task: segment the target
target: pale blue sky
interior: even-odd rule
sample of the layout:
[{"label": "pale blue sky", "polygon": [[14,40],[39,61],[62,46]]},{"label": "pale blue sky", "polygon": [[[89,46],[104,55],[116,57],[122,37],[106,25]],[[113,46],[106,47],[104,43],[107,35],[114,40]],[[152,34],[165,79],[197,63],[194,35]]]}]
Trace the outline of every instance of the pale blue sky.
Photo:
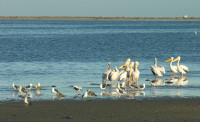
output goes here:
[{"label": "pale blue sky", "polygon": [[0,16],[70,16],[95,17],[93,16],[100,17],[114,17],[118,16],[129,17],[181,17],[186,14],[190,17],[200,17],[200,0],[0,0]]}]

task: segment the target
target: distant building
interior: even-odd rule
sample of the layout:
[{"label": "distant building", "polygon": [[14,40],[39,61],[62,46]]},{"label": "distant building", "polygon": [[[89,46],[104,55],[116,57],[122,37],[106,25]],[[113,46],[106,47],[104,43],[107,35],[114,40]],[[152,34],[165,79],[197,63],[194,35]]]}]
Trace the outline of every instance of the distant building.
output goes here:
[{"label": "distant building", "polygon": [[184,15],[183,18],[186,19],[188,18],[188,15]]}]

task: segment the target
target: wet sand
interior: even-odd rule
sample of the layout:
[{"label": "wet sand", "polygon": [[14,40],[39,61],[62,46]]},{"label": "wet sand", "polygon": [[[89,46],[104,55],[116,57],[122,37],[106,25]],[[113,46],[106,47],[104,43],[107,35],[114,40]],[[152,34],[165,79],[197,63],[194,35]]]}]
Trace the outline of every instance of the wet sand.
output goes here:
[{"label": "wet sand", "polygon": [[85,100],[75,101],[71,100],[51,101],[36,101],[32,102],[32,105],[28,106],[22,102],[14,103],[8,103],[0,104],[0,121],[49,121],[75,121],[88,122],[111,121],[167,121],[165,122],[174,121],[200,121],[200,99],[187,99],[182,98],[178,99],[155,99],[133,100]]}]

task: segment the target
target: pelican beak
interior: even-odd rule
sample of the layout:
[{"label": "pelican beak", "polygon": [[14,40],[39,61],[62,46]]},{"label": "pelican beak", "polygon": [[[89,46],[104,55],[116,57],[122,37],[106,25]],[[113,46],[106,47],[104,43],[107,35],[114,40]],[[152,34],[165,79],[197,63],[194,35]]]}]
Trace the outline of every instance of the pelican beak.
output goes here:
[{"label": "pelican beak", "polygon": [[177,58],[172,61],[173,62],[178,61],[180,59]]},{"label": "pelican beak", "polygon": [[168,62],[172,60],[171,58],[167,60],[164,62]]},{"label": "pelican beak", "polygon": [[117,69],[121,69],[126,66],[124,65],[121,66]]}]

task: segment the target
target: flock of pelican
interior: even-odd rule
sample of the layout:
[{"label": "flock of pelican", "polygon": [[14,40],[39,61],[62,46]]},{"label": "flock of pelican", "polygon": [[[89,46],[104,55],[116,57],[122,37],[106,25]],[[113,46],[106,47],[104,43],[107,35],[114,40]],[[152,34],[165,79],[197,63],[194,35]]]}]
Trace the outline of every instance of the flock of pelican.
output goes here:
[{"label": "flock of pelican", "polygon": [[[111,82],[115,81],[115,86],[117,87],[116,92],[120,94],[125,94],[126,87],[127,85],[131,88],[137,90],[142,90],[145,88],[145,84],[139,85],[138,87],[138,82],[140,74],[140,72],[138,69],[139,63],[138,61],[132,62],[131,61],[129,57],[119,68],[115,67],[115,69],[113,70],[111,70],[111,64],[112,63],[108,62],[108,68],[102,75],[102,84],[100,84],[100,88],[103,89],[110,85],[106,82]],[[171,71],[171,75],[174,75],[179,72],[180,74],[180,79],[177,80],[186,80],[183,78],[183,74],[185,74],[189,72],[189,70],[187,66],[179,64],[181,59],[181,58],[179,55],[178,57],[174,59],[173,57],[170,58],[165,61],[166,62],[170,62],[169,66]],[[12,85],[14,89],[18,90],[21,93],[25,93],[25,95],[23,97],[25,98],[24,101],[26,104],[31,104],[30,100],[27,98],[29,97],[27,93],[32,87],[36,89],[37,90],[43,90],[43,87],[42,89],[39,82],[37,85],[29,84],[27,87],[23,88],[22,85],[18,86],[13,83]],[[157,63],[157,58],[155,58],[154,61],[154,65],[151,65],[150,67],[152,72],[155,77],[155,82],[152,81],[151,84],[153,86],[157,86],[159,82],[156,82],[156,77],[160,77],[164,75],[162,74],[165,74],[165,68],[162,66],[158,66]],[[56,86],[52,86],[52,90],[51,91],[52,93],[56,93],[59,98],[61,98],[65,96],[58,90],[54,88]],[[89,89],[81,96],[85,99],[88,95],[93,96],[97,96],[96,94]],[[79,91],[83,89],[82,88],[77,86],[73,86],[73,88],[75,91]],[[173,62],[176,62],[177,60],[177,65],[175,66],[172,65]],[[117,70],[120,69],[121,69],[121,71]],[[117,84],[117,80],[119,81]]]},{"label": "flock of pelican", "polygon": [[[131,62],[130,58],[129,58],[118,68],[116,66],[114,70],[111,70],[110,62],[108,62],[108,68],[102,75],[102,83],[100,86],[101,89],[105,89],[109,81],[111,82],[115,81],[115,85],[117,80],[121,83],[123,84],[120,86],[118,82],[118,89],[115,90],[118,92],[123,89],[120,87],[123,86],[129,85],[132,89],[133,88],[139,89],[137,88],[143,89],[145,88],[145,84],[138,86],[138,80],[140,75],[140,71],[138,69],[139,63],[138,61],[134,62]],[[180,74],[182,78],[184,73],[185,74],[189,72],[189,70],[187,66],[179,64],[181,57],[179,56],[175,59],[172,57],[164,62],[168,62],[171,61],[169,66],[172,73],[174,73],[174,75],[175,77],[175,73],[180,73]],[[154,61],[154,65],[151,65],[150,67],[152,72],[155,77],[160,77],[164,75],[165,73],[165,68],[162,66],[158,66],[157,63],[157,58],[155,58]],[[172,65],[172,62],[176,62],[177,60],[177,65],[175,66]],[[122,69],[124,70],[119,71],[118,69]]]}]

